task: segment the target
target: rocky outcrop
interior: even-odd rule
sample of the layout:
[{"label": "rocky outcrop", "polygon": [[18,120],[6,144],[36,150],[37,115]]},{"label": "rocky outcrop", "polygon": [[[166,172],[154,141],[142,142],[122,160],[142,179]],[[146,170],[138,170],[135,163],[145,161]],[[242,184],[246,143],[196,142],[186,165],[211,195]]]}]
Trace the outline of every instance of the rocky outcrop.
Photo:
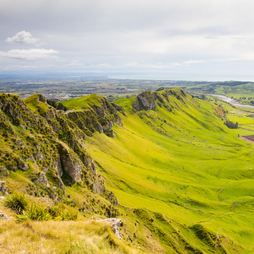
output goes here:
[{"label": "rocky outcrop", "polygon": [[8,193],[6,188],[5,181],[0,181],[0,191],[3,195],[7,195]]},{"label": "rocky outcrop", "polygon": [[93,174],[94,175],[96,176],[97,175],[96,166],[92,158],[87,156],[84,162],[83,162],[84,164]]},{"label": "rocky outcrop", "polygon": [[63,170],[60,157],[58,158],[57,158],[54,168],[56,169],[60,177],[63,175]]},{"label": "rocky outcrop", "polygon": [[108,105],[109,104],[105,103],[105,109],[103,106],[101,107],[96,106],[95,108],[89,108],[85,110],[80,111],[76,111],[66,112],[66,117],[75,123],[86,135],[91,136],[94,132],[98,131],[100,133],[106,133],[110,130],[113,130],[113,125],[114,123],[122,127],[123,126],[121,117],[120,116],[116,109],[112,106],[111,105],[108,109]]},{"label": "rocky outcrop", "polygon": [[47,179],[45,175],[45,173],[41,172],[38,174],[38,178],[37,178],[32,182],[36,183],[40,183],[46,185],[48,188],[50,186]]},{"label": "rocky outcrop", "polygon": [[0,219],[3,219],[8,220],[9,219],[13,219],[13,217],[11,216],[9,216],[5,214],[0,211]]},{"label": "rocky outcrop", "polygon": [[156,103],[157,103],[159,107],[163,107],[167,108],[169,112],[172,112],[172,108],[168,105],[171,99],[170,97],[173,96],[178,100],[186,104],[186,100],[189,96],[190,99],[190,97],[184,90],[180,88],[168,89],[160,88],[155,92],[151,93],[150,91],[145,91],[136,96],[135,100],[134,100],[132,105],[133,107],[133,111],[150,110],[155,110],[156,108]]},{"label": "rocky outcrop", "polygon": [[138,110],[136,111],[147,110],[155,110],[156,108],[155,100],[156,98],[156,93],[152,93],[149,91],[145,91],[141,93],[135,98],[135,99],[132,105],[134,109]]},{"label": "rocky outcrop", "polygon": [[110,224],[112,230],[115,234],[117,238],[121,240],[120,228],[121,224],[121,219],[112,218],[106,219],[101,219],[97,218],[96,221],[101,222],[106,222]]},{"label": "rocky outcrop", "polygon": [[112,129],[113,127],[113,122],[112,121],[108,121],[107,123],[102,126],[104,132],[106,132]]},{"label": "rocky outcrop", "polygon": [[72,111],[65,112],[65,116],[72,121],[88,136],[92,136],[94,132],[98,131],[100,133],[104,133],[110,137],[114,137],[113,130],[113,124],[116,124],[122,127],[123,126],[121,117],[119,113],[125,115],[124,109],[122,107],[110,102],[105,98],[93,95],[93,100],[96,102],[92,105],[88,104],[88,106],[82,110]]},{"label": "rocky outcrop", "polygon": [[13,164],[9,164],[7,168],[12,171],[20,170],[25,171],[27,171],[29,168],[28,164],[25,162],[20,157],[14,156],[16,157],[12,156],[15,157],[11,159],[13,160],[8,161],[8,163],[12,163]]},{"label": "rocky outcrop", "polygon": [[9,171],[3,166],[0,166],[0,177],[7,177],[9,175]]},{"label": "rocky outcrop", "polygon": [[109,137],[115,138],[116,137],[113,130],[112,129],[104,133]]},{"label": "rocky outcrop", "polygon": [[29,168],[28,164],[24,162],[24,161],[20,159],[18,164],[18,168],[24,171],[27,171]]},{"label": "rocky outcrop", "polygon": [[82,163],[78,157],[72,150],[60,143],[59,144],[58,149],[60,156],[61,164],[63,168],[63,171],[67,173],[71,178],[72,180],[72,184],[78,182],[76,181],[81,181],[82,170],[83,166]]}]

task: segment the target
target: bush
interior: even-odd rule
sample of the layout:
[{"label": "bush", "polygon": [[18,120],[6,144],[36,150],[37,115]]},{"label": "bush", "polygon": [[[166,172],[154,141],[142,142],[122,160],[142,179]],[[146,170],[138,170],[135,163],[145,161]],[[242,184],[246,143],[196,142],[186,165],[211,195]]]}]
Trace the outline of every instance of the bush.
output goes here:
[{"label": "bush", "polygon": [[4,205],[9,208],[10,208],[15,211],[17,220],[21,222],[21,221],[32,220],[42,221],[55,220],[59,221],[62,220],[77,220],[78,213],[73,209],[65,209],[65,206],[61,205],[49,207],[50,208],[42,207],[34,203],[32,203],[29,207],[29,201],[27,197],[22,193],[16,193],[16,192],[11,195],[8,196],[4,201]]},{"label": "bush", "polygon": [[67,210],[61,205],[48,208],[42,207],[35,204],[32,204],[30,208],[23,212],[23,214],[19,214],[16,216],[17,220],[21,222],[30,219],[28,220],[44,221],[53,220],[57,221],[68,220],[77,220],[77,216],[78,216],[77,212],[73,210]]},{"label": "bush", "polygon": [[26,211],[24,211],[22,215],[17,215],[16,217],[18,221],[26,221],[27,219],[39,221],[47,221],[53,218],[51,216],[44,207],[41,207],[35,204],[32,204],[30,208]]},{"label": "bush", "polygon": [[19,193],[15,192],[7,197],[4,201],[4,205],[9,208],[10,208],[18,214],[23,214],[23,212],[27,207],[29,203],[29,201],[27,197],[22,193]]},{"label": "bush", "polygon": [[78,213],[73,211],[64,211],[61,216],[62,220],[72,220],[76,221],[77,219]]},{"label": "bush", "polygon": [[238,122],[234,123],[228,120],[226,120],[225,125],[229,128],[234,129],[238,128]]},{"label": "bush", "polygon": [[48,212],[46,208],[38,206],[34,204],[32,204],[30,208],[27,212],[24,212],[24,215],[26,215],[28,219],[32,220],[43,221],[47,221],[53,218],[51,216]]},{"label": "bush", "polygon": [[49,215],[50,214],[54,220],[77,220],[78,213],[73,209],[66,209],[64,205],[62,204],[57,205],[59,206],[55,206],[48,208]]}]

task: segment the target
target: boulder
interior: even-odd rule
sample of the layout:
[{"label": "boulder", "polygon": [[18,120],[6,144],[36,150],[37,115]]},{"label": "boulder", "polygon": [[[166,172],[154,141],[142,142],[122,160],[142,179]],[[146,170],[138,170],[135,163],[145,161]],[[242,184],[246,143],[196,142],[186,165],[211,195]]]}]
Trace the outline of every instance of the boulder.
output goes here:
[{"label": "boulder", "polygon": [[121,241],[120,229],[121,223],[121,219],[111,218],[107,219],[96,219],[96,221],[103,222],[105,222],[110,223],[112,231],[115,233],[116,237],[120,239]]},{"label": "boulder", "polygon": [[50,186],[46,177],[45,173],[41,172],[38,174],[38,178],[33,181],[33,182],[37,183],[41,183],[46,185],[48,188]]},{"label": "boulder", "polygon": [[5,181],[0,181],[0,193],[1,191],[3,195],[7,195],[8,193],[5,185]]},{"label": "boulder", "polygon": [[9,175],[9,171],[3,166],[0,166],[0,176],[3,177],[7,177]]},{"label": "boulder", "polygon": [[0,219],[5,219],[6,220],[14,218],[11,216],[9,216],[5,214],[0,211]]},{"label": "boulder", "polygon": [[29,168],[28,164],[24,162],[24,161],[20,159],[18,162],[18,169],[20,169],[24,171],[27,171]]}]

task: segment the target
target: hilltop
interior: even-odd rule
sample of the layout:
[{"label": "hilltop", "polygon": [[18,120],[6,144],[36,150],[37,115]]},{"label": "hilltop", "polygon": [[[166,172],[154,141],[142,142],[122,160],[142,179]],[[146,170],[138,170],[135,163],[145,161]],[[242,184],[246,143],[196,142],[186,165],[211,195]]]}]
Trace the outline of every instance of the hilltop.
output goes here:
[{"label": "hilltop", "polygon": [[[95,95],[60,102],[61,105],[54,105],[38,94],[29,97],[23,101],[15,95],[0,94],[0,133],[1,137],[0,150],[1,179],[5,180],[9,193],[17,190],[31,196],[38,204],[40,198],[49,199],[57,204],[61,203],[77,212],[77,220],[83,220],[95,215],[102,218],[111,217],[121,218],[123,223],[121,230],[122,245],[114,244],[110,247],[121,253],[134,253],[127,247],[120,247],[130,245],[154,253],[224,253],[250,253],[253,247],[253,216],[251,210],[253,201],[252,188],[254,172],[252,168],[253,154],[253,145],[237,138],[237,131],[227,128],[218,112],[218,106],[210,102],[198,99],[177,88],[153,92],[145,91],[135,97],[122,99],[111,103],[105,98]],[[99,236],[100,232],[95,230],[94,234]],[[118,251],[115,246],[120,246]]]}]

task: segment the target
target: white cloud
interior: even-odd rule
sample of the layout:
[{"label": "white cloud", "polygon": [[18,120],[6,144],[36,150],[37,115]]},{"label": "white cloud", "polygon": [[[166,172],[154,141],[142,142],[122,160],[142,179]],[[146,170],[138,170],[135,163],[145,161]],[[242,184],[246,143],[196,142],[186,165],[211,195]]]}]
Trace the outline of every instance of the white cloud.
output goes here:
[{"label": "white cloud", "polygon": [[0,56],[1,55],[8,58],[16,59],[29,60],[48,59],[56,59],[57,57],[51,54],[56,54],[59,52],[51,49],[50,50],[44,49],[27,49],[29,50],[21,49],[13,49],[6,52],[0,52]]},{"label": "white cloud", "polygon": [[8,42],[12,44],[28,44],[41,45],[40,40],[41,39],[35,38],[33,37],[31,33],[24,31],[22,31],[16,34],[16,35],[12,37],[9,37],[5,40]]},{"label": "white cloud", "polygon": [[182,64],[186,64],[186,65],[190,64],[194,64],[205,63],[205,61],[201,60],[193,60],[189,61],[186,61]]}]

